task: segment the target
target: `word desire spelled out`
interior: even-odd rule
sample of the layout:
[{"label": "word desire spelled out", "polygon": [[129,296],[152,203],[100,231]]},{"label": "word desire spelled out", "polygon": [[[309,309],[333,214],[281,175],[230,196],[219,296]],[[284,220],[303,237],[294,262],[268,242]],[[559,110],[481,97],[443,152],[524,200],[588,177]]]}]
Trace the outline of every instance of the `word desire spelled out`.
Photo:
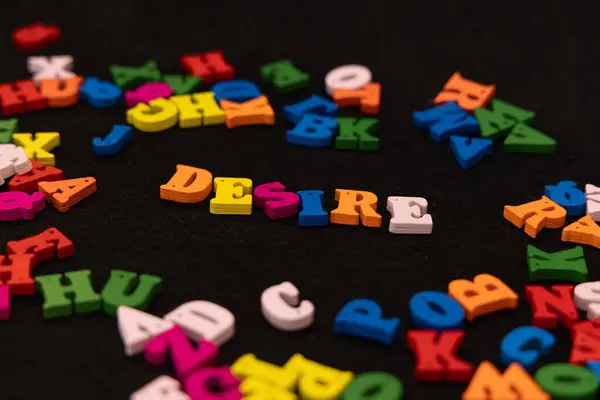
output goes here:
[{"label": "word desire spelled out", "polygon": [[[352,225],[362,225],[368,227],[382,227],[382,216],[377,213],[378,196],[371,192],[359,190],[335,189],[335,196],[338,206],[328,214],[323,208],[324,192],[320,190],[287,191],[285,186],[279,182],[264,183],[254,188],[250,178],[215,177],[207,170],[184,165],[177,165],[175,173],[168,182],[160,187],[160,197],[165,200],[183,203],[195,203],[202,202],[214,191],[215,196],[210,201],[210,213],[221,215],[252,215],[253,206],[264,209],[264,213],[272,220],[291,217],[297,215],[299,225],[307,227],[324,226],[329,224]],[[391,215],[388,231],[398,234],[432,234],[433,218],[427,212],[428,201],[420,197],[389,196],[387,200],[386,209]]]}]

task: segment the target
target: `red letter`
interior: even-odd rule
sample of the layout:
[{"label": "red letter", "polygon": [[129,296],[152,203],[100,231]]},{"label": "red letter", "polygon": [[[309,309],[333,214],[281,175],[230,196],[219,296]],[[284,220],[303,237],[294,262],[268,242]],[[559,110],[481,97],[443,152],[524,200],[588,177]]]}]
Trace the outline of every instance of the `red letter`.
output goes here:
[{"label": "red letter", "polygon": [[48,100],[39,93],[33,81],[31,80],[16,81],[14,84],[4,84],[0,85],[0,101],[4,115],[10,115],[24,112],[25,110],[30,111],[40,110],[46,108],[48,104]]},{"label": "red letter", "polygon": [[182,67],[189,75],[202,78],[204,83],[211,83],[216,81],[233,79],[234,75],[234,68],[225,61],[223,56],[223,52],[219,50],[211,52],[208,52],[200,54],[182,56],[180,60]]},{"label": "red letter", "polygon": [[575,331],[572,346],[569,363],[584,365],[589,361],[593,361],[600,360],[600,341],[596,338],[582,331]]},{"label": "red letter", "polygon": [[600,318],[595,318],[597,319],[578,322],[571,326],[571,331],[572,347],[569,362],[575,364],[585,364],[589,361],[600,359]]},{"label": "red letter", "polygon": [[38,182],[45,181],[55,181],[64,179],[64,175],[62,170],[51,166],[47,166],[36,160],[31,160],[32,167],[31,171],[21,175],[15,175],[11,180],[9,184],[10,191],[18,191],[30,193],[38,190]]},{"label": "red letter", "polygon": [[415,367],[415,376],[418,380],[429,381],[442,381],[444,377],[449,381],[457,381],[459,382],[468,381],[474,372],[474,365],[462,360],[455,355],[456,348],[460,345],[464,337],[464,332],[460,331],[445,331],[440,333],[437,342],[436,338],[439,332],[426,330],[412,330],[407,333],[407,342],[408,346],[413,352],[417,360],[417,364]]},{"label": "red letter", "polygon": [[15,45],[19,50],[30,51],[35,51],[42,50],[50,44],[60,41],[61,33],[60,28],[54,25],[46,25],[39,23],[35,23],[28,26],[20,27],[13,32],[12,37]]},{"label": "red letter", "polygon": [[573,285],[551,285],[552,292],[541,286],[533,286],[529,285],[525,287],[526,297],[533,311],[533,325],[542,328],[547,328],[551,329],[556,328],[558,318],[565,326],[569,327],[579,320],[579,315],[574,303],[572,296],[574,287]]},{"label": "red letter", "polygon": [[31,276],[31,270],[35,265],[35,261],[33,255],[29,254],[20,254],[16,255],[9,255],[7,260],[5,255],[0,255],[0,284],[8,284],[10,291],[10,295],[31,295],[35,293],[35,283]]},{"label": "red letter", "polygon": [[600,339],[600,317],[593,320],[588,320],[575,323],[571,327],[571,339],[574,339],[575,335],[579,332],[583,332],[595,338]]},{"label": "red letter", "polygon": [[55,254],[56,249],[58,259],[63,259],[73,256],[74,251],[73,242],[55,228],[50,228],[37,235],[17,241],[8,241],[7,246],[8,254],[33,254],[36,263],[52,258]]}]

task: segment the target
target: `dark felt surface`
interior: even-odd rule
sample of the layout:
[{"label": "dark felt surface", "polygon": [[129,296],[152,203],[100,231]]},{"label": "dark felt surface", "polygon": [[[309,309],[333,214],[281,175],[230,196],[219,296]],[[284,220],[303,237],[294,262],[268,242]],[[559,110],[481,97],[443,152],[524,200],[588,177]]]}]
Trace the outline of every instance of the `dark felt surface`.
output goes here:
[{"label": "dark felt surface", "polygon": [[[50,206],[31,221],[1,223],[1,243],[35,234],[54,225],[75,242],[76,256],[66,261],[51,260],[38,265],[35,274],[59,273],[90,268],[96,290],[100,291],[112,268],[159,275],[164,279],[164,292],[152,301],[149,312],[161,316],[184,302],[200,299],[216,302],[235,313],[237,334],[222,349],[222,361],[229,364],[246,352],[281,365],[296,351],[315,361],[357,373],[378,370],[388,371],[403,380],[407,399],[458,398],[467,384],[421,384],[413,381],[413,357],[405,344],[405,331],[411,327],[407,305],[412,294],[424,290],[446,291],[448,282],[485,272],[497,275],[521,295],[528,280],[525,252],[529,242],[548,252],[573,247],[560,241],[560,230],[544,230],[535,242],[501,217],[504,204],[520,204],[541,197],[544,185],[571,178],[580,184],[600,182],[597,166],[598,124],[596,93],[600,83],[593,6],[568,7],[564,2],[546,2],[541,6],[480,3],[476,6],[452,2],[439,7],[427,2],[300,4],[240,2],[78,2],[12,2],[4,7],[0,35],[0,82],[27,79],[26,56],[72,54],[77,74],[110,79],[109,64],[138,65],[154,58],[164,73],[180,74],[179,56],[222,48],[239,77],[259,82],[259,66],[287,57],[311,76],[311,88],[282,96],[261,83],[277,113],[277,125],[227,129],[223,126],[172,130],[154,134],[135,132],[133,139],[116,158],[98,158],[93,152],[90,138],[107,134],[113,124],[125,123],[125,107],[97,110],[83,103],[67,110],[49,109],[18,116],[21,132],[59,131],[62,143],[54,153],[67,178],[95,176],[99,191],[63,215]],[[42,296],[13,298],[11,321],[2,321],[0,355],[4,367],[2,399],[122,399],[164,372],[173,375],[171,367],[155,368],[139,356],[126,358],[114,318],[98,313],[45,321],[42,315]],[[159,187],[173,175],[177,163],[209,169],[215,176],[249,177],[255,185],[278,180],[292,190],[323,189],[327,210],[335,208],[334,191],[338,187],[376,192],[384,219],[382,229],[340,226],[306,229],[299,227],[295,219],[273,222],[257,208],[251,216],[211,216],[207,201],[189,206],[160,200]],[[493,155],[467,173],[458,166],[448,144],[437,144],[411,124],[411,112],[425,108],[455,70],[480,83],[496,83],[498,98],[538,112],[532,126],[557,139],[558,149],[555,155],[508,154],[498,145]],[[330,69],[350,62],[368,65],[383,88],[380,130],[382,151],[369,153],[295,147],[286,143],[284,134],[290,126],[281,116],[282,107],[315,93],[325,95],[323,78]],[[402,325],[396,343],[390,347],[363,339],[333,335],[333,318],[346,302],[364,296],[381,304],[387,317],[401,317]],[[293,282],[316,307],[316,323],[306,332],[284,333],[274,330],[261,316],[259,298],[263,289],[286,280]],[[518,309],[489,315],[466,325],[466,339],[460,354],[475,364],[487,359],[498,365],[500,339],[511,329],[531,322],[530,308],[522,297]],[[434,233],[429,236],[394,235],[388,232],[389,214],[384,210],[387,196],[425,196],[434,220]],[[13,29],[37,21],[62,26],[63,42],[44,51],[29,54],[16,51],[9,36]],[[546,361],[567,361],[570,345],[566,328],[558,328],[556,350]],[[585,247],[591,279],[600,279],[598,250]],[[360,116],[358,109],[342,109],[341,115]]]}]

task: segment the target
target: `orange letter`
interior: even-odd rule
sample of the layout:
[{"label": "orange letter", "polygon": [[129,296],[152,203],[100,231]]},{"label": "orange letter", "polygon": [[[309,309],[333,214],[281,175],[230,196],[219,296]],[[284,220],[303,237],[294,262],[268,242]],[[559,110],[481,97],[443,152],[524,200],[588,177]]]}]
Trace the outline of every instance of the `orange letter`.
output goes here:
[{"label": "orange letter", "polygon": [[49,182],[46,181],[38,183],[38,188],[45,196],[47,201],[52,201],[54,206],[61,212],[67,212],[75,204],[87,197],[96,192],[96,180],[92,177],[87,177],[85,178],[80,178]]},{"label": "orange letter", "polygon": [[176,172],[171,178],[168,183],[160,186],[160,195],[161,199],[184,203],[195,203],[203,201],[212,191],[212,175],[209,171],[184,165],[176,165]]},{"label": "orange letter", "polygon": [[268,101],[267,97],[263,95],[259,97],[242,103],[238,103],[226,100],[221,100],[220,105],[225,114],[225,122],[227,127],[230,128],[248,125],[263,124],[274,125],[274,112]]},{"label": "orange letter", "polygon": [[483,361],[479,366],[468,387],[462,396],[462,400],[517,400],[521,399],[532,400],[551,400],[551,397],[539,387],[539,386],[523,368],[517,363],[512,363],[502,375],[489,361]]},{"label": "orange letter", "polygon": [[379,83],[371,82],[358,89],[355,90],[339,88],[334,89],[333,94],[333,98],[336,104],[341,107],[348,106],[360,106],[361,111],[366,114],[377,114],[379,111],[381,91],[381,86]]},{"label": "orange letter", "polygon": [[594,221],[590,215],[581,218],[577,221],[569,225],[563,229],[561,240],[571,242],[590,245],[595,247],[600,248],[600,226]]},{"label": "orange letter", "polygon": [[466,313],[467,319],[471,321],[480,316],[504,309],[513,309],[517,307],[518,301],[518,295],[510,288],[499,279],[489,274],[481,274],[474,277],[473,282],[462,279],[451,281],[448,287],[448,293],[462,305]]},{"label": "orange letter", "polygon": [[373,193],[365,191],[360,191],[341,189],[336,189],[335,194],[335,200],[338,201],[338,208],[330,212],[330,221],[332,224],[353,225],[358,225],[360,220],[364,226],[371,227],[380,227],[382,222],[382,217],[376,212],[377,204],[377,196]]},{"label": "orange letter", "polygon": [[456,71],[444,86],[443,90],[435,97],[434,104],[437,105],[447,102],[456,102],[462,108],[468,111],[472,111],[478,108],[486,107],[491,100],[495,93],[495,85],[486,86],[473,81],[468,80],[464,78]]},{"label": "orange letter", "polygon": [[78,76],[66,79],[55,78],[57,79],[44,79],[40,81],[40,89],[41,95],[47,98],[50,107],[55,108],[67,107],[76,104],[79,98],[79,87],[83,81],[82,77]]},{"label": "orange letter", "polygon": [[535,201],[516,206],[504,206],[504,217],[520,229],[525,223],[525,233],[534,238],[544,227],[549,228],[558,228],[564,225],[566,218],[566,210],[543,195],[540,200]]}]

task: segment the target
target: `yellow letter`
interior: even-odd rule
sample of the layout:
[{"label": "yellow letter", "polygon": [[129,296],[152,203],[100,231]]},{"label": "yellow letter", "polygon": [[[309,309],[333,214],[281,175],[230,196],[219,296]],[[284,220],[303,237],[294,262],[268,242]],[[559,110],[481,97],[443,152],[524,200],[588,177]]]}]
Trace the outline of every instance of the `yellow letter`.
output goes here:
[{"label": "yellow letter", "polygon": [[196,127],[204,125],[213,125],[225,123],[225,114],[219,107],[214,98],[214,93],[210,92],[203,92],[190,95],[185,95],[173,96],[169,99],[174,102],[179,110],[179,126],[182,128]]},{"label": "yellow letter", "polygon": [[127,122],[132,125],[138,130],[144,132],[157,132],[166,130],[177,124],[177,120],[178,112],[177,107],[172,101],[162,98],[151,100],[147,105],[143,103],[139,103],[134,107],[127,111]]},{"label": "yellow letter", "polygon": [[288,360],[284,367],[300,374],[300,378],[298,387],[300,395],[305,399],[312,400],[333,400],[339,398],[341,394],[350,383],[355,375],[351,372],[338,370],[306,359],[300,354],[296,354]]},{"label": "yellow letter", "polygon": [[210,200],[210,211],[212,214],[227,215],[250,215],[252,212],[252,180],[245,178],[215,178],[213,185],[215,193],[215,197]]}]

